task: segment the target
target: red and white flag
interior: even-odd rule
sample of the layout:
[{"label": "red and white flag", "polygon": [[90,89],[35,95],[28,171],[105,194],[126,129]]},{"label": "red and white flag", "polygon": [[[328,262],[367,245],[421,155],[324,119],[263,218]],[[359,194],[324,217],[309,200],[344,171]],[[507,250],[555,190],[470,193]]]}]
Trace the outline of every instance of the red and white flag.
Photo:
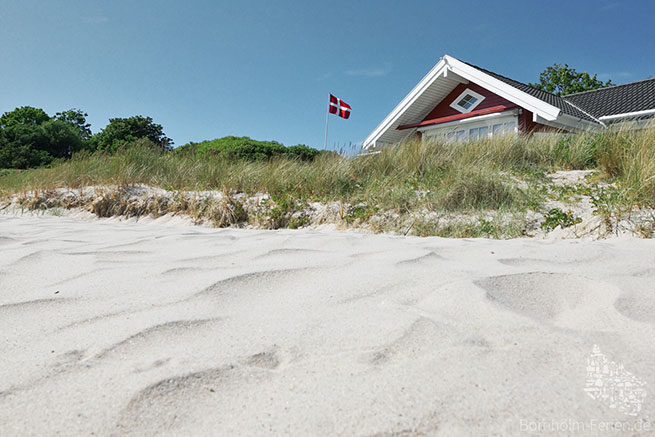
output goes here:
[{"label": "red and white flag", "polygon": [[330,101],[329,112],[337,115],[345,119],[348,119],[350,115],[351,109],[350,105],[338,98],[330,94]]}]

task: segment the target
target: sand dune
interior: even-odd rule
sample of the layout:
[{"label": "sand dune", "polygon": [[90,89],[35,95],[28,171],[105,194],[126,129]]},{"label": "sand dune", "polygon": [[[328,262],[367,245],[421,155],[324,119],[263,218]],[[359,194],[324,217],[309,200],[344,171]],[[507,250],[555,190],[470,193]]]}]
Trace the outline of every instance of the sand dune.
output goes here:
[{"label": "sand dune", "polygon": [[[589,427],[578,434],[597,434],[599,423],[617,422],[634,434],[651,434],[655,403],[650,391],[655,382],[655,242],[628,238],[601,241],[471,240],[403,237],[309,230],[258,231],[123,223],[112,220],[86,221],[59,217],[1,216],[0,225],[0,435],[39,434],[154,434],[215,435],[219,434],[368,435],[517,435],[541,425],[543,432],[566,421]],[[635,417],[585,394],[587,360],[594,346],[645,383],[649,392]]]}]

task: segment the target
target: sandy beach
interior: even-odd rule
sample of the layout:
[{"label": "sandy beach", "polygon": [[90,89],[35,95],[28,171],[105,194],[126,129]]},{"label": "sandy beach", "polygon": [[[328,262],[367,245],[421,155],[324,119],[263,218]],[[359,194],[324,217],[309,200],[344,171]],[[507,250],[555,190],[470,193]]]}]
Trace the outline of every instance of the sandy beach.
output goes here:
[{"label": "sandy beach", "polygon": [[[607,423],[617,423],[609,433],[651,434],[655,407],[655,259],[655,241],[626,238],[599,241],[518,239],[506,241],[404,237],[318,230],[238,230],[55,217],[0,215],[0,435],[40,434],[329,435],[515,435],[537,430],[545,434],[566,423],[581,427],[577,435],[598,434]],[[621,363],[631,385],[623,391],[639,387],[649,394],[596,400],[586,389],[588,360],[595,346],[609,362]]]}]

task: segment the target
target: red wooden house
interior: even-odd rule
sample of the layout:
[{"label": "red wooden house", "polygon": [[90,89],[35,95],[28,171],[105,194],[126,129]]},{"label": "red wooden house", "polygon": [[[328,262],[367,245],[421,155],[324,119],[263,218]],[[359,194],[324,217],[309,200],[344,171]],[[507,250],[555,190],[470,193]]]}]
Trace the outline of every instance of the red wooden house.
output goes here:
[{"label": "red wooden house", "polygon": [[606,128],[611,124],[628,120],[648,120],[655,117],[655,78],[647,80],[564,96],[555,95],[445,55],[434,67],[364,141],[363,146],[368,149],[394,144],[413,136],[424,138],[438,138],[462,141],[508,134],[563,131],[568,132]]}]

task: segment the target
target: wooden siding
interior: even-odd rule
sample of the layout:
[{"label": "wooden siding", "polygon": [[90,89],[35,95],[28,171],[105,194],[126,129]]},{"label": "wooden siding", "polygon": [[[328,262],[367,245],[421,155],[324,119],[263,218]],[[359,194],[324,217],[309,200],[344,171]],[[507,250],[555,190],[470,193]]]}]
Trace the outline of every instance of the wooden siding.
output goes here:
[{"label": "wooden siding", "polygon": [[485,98],[479,105],[475,107],[475,112],[492,107],[503,106],[510,108],[518,107],[517,105],[497,95],[474,83],[470,82],[467,84],[460,84],[443,99],[423,120],[423,121],[461,114],[461,113],[449,105],[463,92],[468,88],[485,97]]}]

